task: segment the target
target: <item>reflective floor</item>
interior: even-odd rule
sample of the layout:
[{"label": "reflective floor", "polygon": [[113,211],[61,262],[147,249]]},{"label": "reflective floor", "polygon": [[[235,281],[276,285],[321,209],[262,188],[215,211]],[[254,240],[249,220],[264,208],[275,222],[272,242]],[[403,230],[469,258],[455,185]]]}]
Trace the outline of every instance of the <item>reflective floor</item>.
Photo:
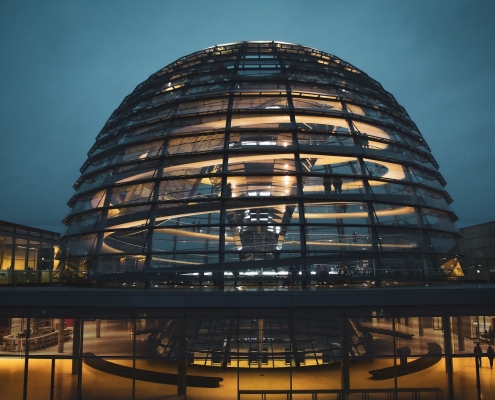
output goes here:
[{"label": "reflective floor", "polygon": [[[118,377],[98,371],[83,365],[82,398],[95,400],[104,399],[132,399],[132,380]],[[220,388],[187,388],[187,399],[237,399],[237,373],[235,369],[225,370],[214,368],[206,371],[192,365],[188,371],[197,375],[204,373],[213,376],[220,376],[224,379]],[[23,379],[24,359],[1,359],[0,380],[3,383],[0,388],[1,398],[5,400],[23,399]],[[340,385],[340,374],[336,371],[309,369],[303,370],[292,375],[292,389],[338,389]],[[454,359],[454,399],[476,399],[476,377],[474,361],[470,358]],[[50,360],[29,360],[29,381],[27,392],[27,399],[50,400]],[[441,362],[430,368],[398,379],[398,387],[437,387],[443,390],[443,398],[447,399],[447,380],[444,364]],[[282,369],[269,370],[269,372],[252,370],[241,375],[240,382],[242,388],[259,389],[288,389],[288,374]],[[68,400],[76,398],[77,377],[71,374],[71,362],[67,360],[56,360],[54,398]],[[136,381],[135,389],[135,399],[178,399],[175,386]],[[371,381],[367,370],[379,367],[379,361],[371,364],[356,365],[351,367],[351,388],[383,388],[390,387],[391,381]],[[482,399],[495,399],[495,371],[485,366],[480,371]],[[147,362],[137,363],[138,367],[153,370],[168,370],[167,366]],[[434,395],[421,394],[421,399],[434,399]],[[319,399],[336,398],[336,395],[320,395]],[[385,395],[371,395],[370,399],[386,398]],[[362,399],[361,394],[349,396],[349,399]],[[411,394],[404,394],[398,398],[411,398]],[[311,399],[310,395],[300,396],[301,399],[306,398]]]},{"label": "reflective floor", "polygon": [[[309,389],[339,389],[341,385],[340,365],[309,366],[298,368],[226,368],[189,364],[187,374],[223,377],[219,388],[187,387],[187,399],[237,399],[237,389],[265,390],[272,389],[294,390]],[[139,381],[115,376],[94,369],[82,364],[82,399],[178,399],[176,386]],[[28,363],[27,380],[27,399],[45,400],[56,399],[76,399],[78,376],[71,374],[72,361],[67,359],[55,359],[54,384],[52,398],[50,388],[52,359],[30,359]],[[84,350],[99,353],[122,355],[129,341],[128,332],[111,324],[101,323],[101,338],[96,338],[96,322],[86,320]],[[25,358],[4,352],[0,356],[0,399],[5,400],[23,399]],[[394,379],[377,381],[370,379],[369,370],[387,367],[393,364],[393,360],[387,358],[350,361],[350,389],[381,389],[394,387]],[[448,399],[448,381],[444,359],[425,370],[397,378],[397,388],[432,387],[442,389],[444,399]],[[453,369],[454,400],[477,399],[475,360],[471,357],[454,358]],[[403,345],[410,347],[413,353],[424,353],[425,344],[429,342],[443,343],[442,330],[426,328],[421,338],[413,323],[411,327],[400,325],[400,331],[416,335],[412,340],[401,339]],[[482,399],[495,399],[495,371],[489,367],[486,357],[479,371]],[[176,373],[178,368],[175,363],[161,359],[149,360],[136,360],[136,367],[147,370]],[[64,343],[64,354],[57,354],[57,346],[33,352],[32,356],[69,356],[72,352],[72,341]],[[386,335],[372,334],[377,345],[384,349],[392,347],[392,338]],[[147,335],[138,335],[135,348],[144,349],[148,344]],[[108,359],[115,363],[131,367],[132,359]],[[466,352],[456,351],[456,355],[468,354],[473,346],[472,342],[465,339]],[[421,399],[436,399],[436,393],[421,393]],[[337,399],[337,394],[321,394],[317,399]],[[387,394],[371,394],[369,399],[387,399]],[[389,327],[386,321],[374,323],[374,328]],[[411,399],[411,393],[400,393],[397,399]],[[311,399],[311,395],[293,395],[293,399]],[[269,395],[267,399],[286,399],[285,395]],[[361,394],[351,394],[348,399],[357,400],[363,398]],[[242,399],[261,399],[260,395],[250,397],[243,394]]]}]

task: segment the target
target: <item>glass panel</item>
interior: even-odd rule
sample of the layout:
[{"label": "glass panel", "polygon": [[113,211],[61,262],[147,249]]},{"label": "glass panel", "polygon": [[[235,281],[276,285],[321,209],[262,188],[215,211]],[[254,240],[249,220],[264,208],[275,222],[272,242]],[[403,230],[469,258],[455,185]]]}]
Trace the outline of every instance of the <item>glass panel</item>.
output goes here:
[{"label": "glass panel", "polygon": [[241,109],[284,109],[288,108],[287,97],[246,97],[239,97],[234,97],[233,108],[234,110]]},{"label": "glass panel", "polygon": [[182,200],[191,200],[217,198],[220,188],[209,178],[199,177],[188,179],[183,179],[169,180],[160,182],[158,200],[162,202]]},{"label": "glass panel", "polygon": [[429,206],[436,207],[446,210],[451,210],[450,206],[442,193],[437,192],[423,188],[418,187],[414,188],[421,197],[425,204]]},{"label": "glass panel", "polygon": [[379,237],[378,239],[380,248],[385,251],[391,251],[399,249],[404,249],[420,251],[431,251],[431,246],[426,235],[425,235],[420,231],[402,229],[380,228],[378,230]]},{"label": "glass panel", "polygon": [[143,202],[149,201],[150,196],[152,192],[154,183],[149,181],[148,183],[126,186],[120,186],[116,188],[112,191],[110,202],[110,206],[114,206],[122,204],[134,203]]},{"label": "glass panel", "polygon": [[[324,151],[330,151],[329,148],[318,147],[320,146],[354,146],[354,143],[350,135],[346,133],[335,133],[331,128],[328,132],[326,129],[322,132],[298,133],[297,136],[299,145],[301,150]],[[319,131],[318,126],[307,125],[312,130]],[[301,130],[301,125],[297,127]],[[303,130],[309,130],[307,128]]]},{"label": "glass panel", "polygon": [[[12,262],[13,240],[13,238],[9,237],[4,237],[0,236],[0,269],[6,270],[11,268]],[[2,276],[0,276],[0,282],[4,283],[1,279]]]},{"label": "glass panel", "polygon": [[416,227],[420,226],[419,224],[417,215],[414,207],[393,205],[376,203],[373,206],[375,213],[376,221],[381,225],[403,226],[412,227]]},{"label": "glass panel", "polygon": [[[366,167],[366,173],[370,176],[389,179],[396,181],[399,180],[405,180],[406,176],[404,172],[404,168],[399,164],[381,161],[372,160],[366,159],[362,159],[365,163]],[[382,185],[385,183],[379,181],[371,180],[369,184],[373,186],[378,185]]]},{"label": "glass panel", "polygon": [[[478,394],[476,380],[476,366],[474,356],[464,358],[454,357],[453,360],[453,398],[456,400],[463,400],[467,398],[476,398]],[[490,371],[492,370],[480,368],[480,372]],[[490,396],[495,388],[486,392]],[[473,347],[471,342],[469,345]],[[473,352],[471,348],[469,352]],[[483,389],[481,393],[484,393]]]},{"label": "glass panel", "polygon": [[269,129],[271,128],[276,129],[280,128],[284,129],[290,129],[291,123],[289,114],[283,115],[278,114],[270,115],[263,114],[263,116],[259,116],[252,114],[232,114],[231,128],[234,129],[238,128],[261,129]]},{"label": "glass panel", "polygon": [[211,134],[209,135],[203,135],[187,136],[172,138],[168,141],[167,150],[167,155],[174,155],[195,153],[217,151],[222,150],[224,145],[224,134]]},{"label": "glass panel", "polygon": [[[98,271],[103,274],[112,272],[125,270],[128,271],[141,271],[144,267],[145,256],[136,255],[134,256],[104,256],[98,257]],[[93,268],[92,273],[98,273]]]},{"label": "glass panel", "polygon": [[[328,133],[341,133],[339,134],[349,133],[349,127],[347,121],[343,119],[337,118],[333,118],[324,116],[302,115],[296,115],[297,128],[303,131],[320,131]],[[327,144],[331,143],[327,139]]]},{"label": "glass panel", "polygon": [[4,382],[0,387],[0,397],[7,400],[22,399],[23,397],[23,390],[24,374],[25,360],[23,359],[8,357],[4,357],[0,356],[0,382]]},{"label": "glass panel", "polygon": [[71,211],[71,214],[73,214],[84,211],[94,208],[102,207],[106,196],[106,190],[100,190],[100,191],[79,197],[76,202]]},{"label": "glass panel", "polygon": [[[417,389],[421,399],[432,399],[442,398],[442,393],[446,398],[449,392],[448,385],[448,376],[446,373],[445,357],[441,355],[425,354],[415,360],[413,356],[411,360],[408,359],[408,363],[421,362],[423,366],[433,364],[432,366],[414,373],[401,376],[397,378],[397,387],[402,390],[409,389]],[[406,392],[399,392],[398,400],[411,400],[411,391]],[[400,362],[398,359],[399,368],[400,368]]]},{"label": "glass panel", "polygon": [[290,365],[292,364],[290,330],[288,321],[284,319],[269,318],[247,319],[238,319],[238,334],[236,338],[238,359],[239,390],[256,390],[260,391],[273,389],[284,390],[290,390],[291,383]]},{"label": "glass panel", "polygon": [[92,231],[100,219],[102,214],[101,211],[94,211],[96,212],[91,212],[76,216],[70,220],[70,225],[64,235],[72,235]]},{"label": "glass panel", "polygon": [[393,123],[393,121],[388,115],[377,109],[375,109],[369,108],[347,103],[347,107],[349,111],[353,114],[362,115],[375,119],[386,122]]},{"label": "glass panel", "polygon": [[91,353],[96,356],[100,357],[113,356],[132,356],[132,321],[126,319],[122,320],[102,319],[92,319],[90,320],[84,320],[83,345],[83,353]]},{"label": "glass panel", "polygon": [[368,137],[376,137],[390,140],[394,138],[394,134],[387,129],[369,124],[357,121],[352,121],[357,130],[362,134],[366,133]]},{"label": "glass panel", "polygon": [[[263,133],[249,132],[231,132],[230,137],[229,148],[233,150],[239,150],[266,151],[280,147],[292,147],[292,133],[271,133],[267,132]],[[235,156],[232,152],[231,157]]]},{"label": "glass panel", "polygon": [[34,359],[30,358],[28,364],[28,374],[27,397],[28,400],[50,400],[50,392],[52,361],[45,359]]},{"label": "glass panel", "polygon": [[417,168],[409,167],[410,172],[413,179],[413,181],[435,188],[439,189],[443,189],[443,185],[438,181],[437,177],[433,175],[433,174]]},{"label": "glass panel", "polygon": [[197,132],[225,129],[225,115],[212,115],[214,116],[195,117],[183,118],[172,121],[167,128],[165,135],[168,136],[174,136],[176,135]]},{"label": "glass panel", "polygon": [[25,270],[26,268],[26,260],[27,246],[27,242],[26,240],[17,238],[15,242],[15,254],[14,269],[17,270]]},{"label": "glass panel", "polygon": [[319,111],[330,112],[334,111],[337,112],[342,112],[342,104],[339,102],[316,98],[293,98],[293,104],[295,109],[302,109]]},{"label": "glass panel", "polygon": [[82,398],[96,399],[101,398],[116,398],[126,400],[132,400],[132,379],[122,377],[90,367],[87,363],[92,361],[98,363],[103,363],[111,368],[113,363],[121,366],[132,367],[132,360],[124,359],[112,360],[107,360],[96,357],[88,357],[83,360],[82,375],[82,386],[81,388]]},{"label": "glass panel", "polygon": [[[136,254],[143,254],[143,250],[148,236],[148,230],[144,230],[123,230],[105,233],[103,240],[101,251],[104,253],[113,253]],[[135,263],[130,263],[128,258],[126,262],[122,262],[120,266],[123,267],[129,267]]]},{"label": "glass panel", "polygon": [[457,230],[454,225],[449,216],[449,215],[431,210],[423,209],[423,213],[431,229],[435,229],[456,232]]},{"label": "glass panel", "polygon": [[54,390],[54,399],[77,399],[77,382],[78,376],[72,374],[72,365],[73,361],[69,359],[56,359],[55,363]]},{"label": "glass panel", "polygon": [[228,98],[219,99],[211,99],[198,101],[188,102],[183,102],[179,104],[178,111],[178,115],[183,115],[196,113],[203,112],[208,112],[220,110],[226,110],[228,107]]},{"label": "glass panel", "polygon": [[75,256],[86,255],[95,251],[96,241],[97,234],[89,234],[91,235],[86,235],[74,237],[70,238],[67,244],[65,249],[67,254],[71,256]]},{"label": "glass panel", "polygon": [[241,82],[235,85],[234,92],[254,92],[266,94],[277,94],[275,93],[286,94],[286,86],[284,82],[279,83],[275,82],[260,83],[256,82],[251,82]]},{"label": "glass panel", "polygon": [[128,206],[116,208],[110,208],[107,213],[106,228],[117,228],[121,226],[126,226],[125,224],[132,220],[132,225],[144,225],[146,221],[148,221],[150,212],[151,210],[151,206],[141,205],[143,206]]},{"label": "glass panel", "polygon": [[346,225],[353,224],[368,224],[368,212],[366,203],[350,202],[329,202],[327,203],[306,203],[305,208],[305,217],[307,223],[325,223],[342,225],[342,230]]},{"label": "glass panel", "polygon": [[458,252],[456,249],[456,242],[452,234],[444,233],[439,233],[429,232],[428,235],[431,244],[437,253],[444,253],[457,254]]},{"label": "glass panel", "polygon": [[324,86],[317,86],[313,84],[308,84],[300,83],[292,81],[291,84],[291,88],[293,96],[299,96],[303,94],[315,94],[335,96],[338,94],[338,90],[332,87]]}]

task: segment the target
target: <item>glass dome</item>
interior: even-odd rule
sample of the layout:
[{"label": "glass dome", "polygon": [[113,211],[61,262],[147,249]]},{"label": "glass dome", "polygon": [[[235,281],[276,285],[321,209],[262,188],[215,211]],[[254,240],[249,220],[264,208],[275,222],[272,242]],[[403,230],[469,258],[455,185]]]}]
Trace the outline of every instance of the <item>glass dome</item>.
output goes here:
[{"label": "glass dome", "polygon": [[132,92],[113,113],[97,137],[74,187],[76,192],[69,203],[71,211],[64,221],[66,249],[63,257],[66,267],[77,270],[90,270],[95,274],[129,271],[172,271],[195,274],[212,273],[235,279],[241,274],[290,274],[289,270],[319,271],[379,277],[399,270],[402,274],[433,273],[454,259],[457,231],[453,223],[457,218],[449,206],[451,202],[437,164],[417,127],[393,96],[362,71],[333,55],[300,45],[268,42],[241,42],[214,46],[181,58],[152,75]]}]

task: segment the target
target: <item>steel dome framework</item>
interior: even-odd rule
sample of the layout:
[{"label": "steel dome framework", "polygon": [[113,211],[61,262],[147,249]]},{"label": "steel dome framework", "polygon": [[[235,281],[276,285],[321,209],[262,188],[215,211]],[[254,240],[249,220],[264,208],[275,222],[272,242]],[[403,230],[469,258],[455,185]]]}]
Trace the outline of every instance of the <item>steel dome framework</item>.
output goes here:
[{"label": "steel dome framework", "polygon": [[66,220],[64,264],[75,269],[90,269],[95,273],[148,270],[215,271],[236,276],[244,271],[286,270],[291,266],[304,270],[322,268],[365,272],[377,276],[394,268],[431,273],[454,258],[457,231],[453,223],[457,218],[449,206],[452,200],[444,189],[445,183],[423,137],[404,109],[380,84],[352,65],[332,55],[307,47],[279,42],[240,42],[211,47],[179,59],[156,73],[136,88],[113,113],[96,139],[75,185],[76,192],[69,203],[71,210]]}]

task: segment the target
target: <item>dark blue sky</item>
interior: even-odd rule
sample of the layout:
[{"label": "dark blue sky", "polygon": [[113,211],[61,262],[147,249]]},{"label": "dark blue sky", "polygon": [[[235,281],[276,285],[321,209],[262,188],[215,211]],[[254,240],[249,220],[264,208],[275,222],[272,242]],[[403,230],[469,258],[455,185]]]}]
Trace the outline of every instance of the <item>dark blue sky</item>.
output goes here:
[{"label": "dark blue sky", "polygon": [[301,44],[334,54],[361,69],[382,84],[406,109],[421,131],[432,151],[448,184],[446,188],[454,200],[452,207],[459,217],[458,228],[494,220],[495,176],[495,134],[493,130],[495,103],[495,1],[408,1],[259,0],[177,1],[55,1],[1,0],[0,5],[0,194],[0,219],[58,231],[62,228],[61,221],[70,210],[66,204],[73,193],[72,185],[76,180],[87,153],[105,122],[124,97],[151,74],[182,56],[215,44],[246,40],[276,40]]}]

